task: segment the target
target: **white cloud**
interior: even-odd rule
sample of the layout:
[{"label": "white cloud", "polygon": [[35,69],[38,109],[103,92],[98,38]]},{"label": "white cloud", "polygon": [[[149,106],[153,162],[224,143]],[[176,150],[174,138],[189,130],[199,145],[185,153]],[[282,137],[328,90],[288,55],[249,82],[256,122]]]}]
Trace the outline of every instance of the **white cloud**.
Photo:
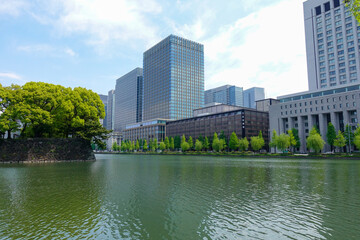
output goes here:
[{"label": "white cloud", "polygon": [[305,39],[303,27],[302,2],[293,0],[291,1],[283,1],[275,5],[264,8],[243,18],[238,19],[235,23],[220,30],[212,37],[203,41],[205,47],[206,89],[222,85],[226,83],[244,87],[245,89],[253,86],[264,87],[268,98],[295,92],[307,90],[307,75],[306,64]]},{"label": "white cloud", "polygon": [[22,0],[0,0],[0,14],[4,14],[14,16],[18,16],[23,9],[27,7],[27,2]]},{"label": "white cloud", "polygon": [[0,72],[0,78],[8,78],[16,80],[20,80],[22,79],[18,74],[6,72]]},{"label": "white cloud", "polygon": [[67,56],[73,57],[77,55],[71,48],[67,47],[56,47],[46,44],[38,44],[34,45],[30,45],[18,46],[16,50],[21,51],[29,53],[35,53],[44,54],[56,57],[60,57]]},{"label": "white cloud", "polygon": [[156,14],[161,12],[162,8],[153,0],[135,0],[131,1],[119,0],[95,0],[91,1],[83,0],[65,0],[52,4],[48,4],[48,11],[54,13],[51,23],[55,25],[60,34],[84,34],[87,38],[86,43],[93,45],[105,45],[112,41],[126,41],[141,40],[150,41],[157,37],[155,24],[152,24],[147,14]]},{"label": "white cloud", "polygon": [[0,84],[4,86],[10,86],[12,84],[19,84],[21,85],[25,83],[26,81],[19,75],[15,73],[9,72],[0,72]]}]

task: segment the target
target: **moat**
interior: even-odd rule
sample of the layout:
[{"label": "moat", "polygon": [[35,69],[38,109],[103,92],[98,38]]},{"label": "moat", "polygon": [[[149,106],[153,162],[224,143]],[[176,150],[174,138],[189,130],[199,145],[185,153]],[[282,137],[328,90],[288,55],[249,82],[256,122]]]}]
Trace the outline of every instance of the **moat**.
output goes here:
[{"label": "moat", "polygon": [[97,162],[73,162],[30,164],[8,164],[0,165],[0,239],[175,239],[360,239],[360,160],[351,160],[267,159],[187,156],[129,155],[105,155],[97,154]]}]

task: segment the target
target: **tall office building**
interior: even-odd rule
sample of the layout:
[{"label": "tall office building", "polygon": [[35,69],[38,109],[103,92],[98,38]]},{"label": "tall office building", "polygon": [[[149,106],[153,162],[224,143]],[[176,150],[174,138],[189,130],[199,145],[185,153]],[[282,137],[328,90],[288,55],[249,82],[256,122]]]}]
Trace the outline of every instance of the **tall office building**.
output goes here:
[{"label": "tall office building", "polygon": [[265,99],[265,95],[264,88],[254,87],[249,89],[248,89],[243,92],[244,100],[244,107],[256,109],[256,101],[260,100]]},{"label": "tall office building", "polygon": [[143,87],[143,72],[142,68],[137,68],[121,77],[116,81],[115,94],[115,110],[114,131],[120,131],[124,130],[127,124],[138,122],[142,122],[142,109]]},{"label": "tall office building", "polygon": [[172,119],[179,119],[192,117],[193,110],[202,107],[204,102],[204,49],[203,45],[174,35],[171,35],[166,38],[145,52],[143,58],[144,80],[144,85],[143,120],[148,120],[157,118]]},{"label": "tall office building", "polygon": [[229,85],[225,85],[223,86],[211,89],[205,91],[205,105],[213,103],[220,103],[228,105],[243,106],[243,88]]},{"label": "tall office building", "polygon": [[100,119],[100,121],[103,127],[106,128],[107,128],[107,112],[108,100],[108,96],[106,95],[99,94],[99,96],[104,105],[105,117],[104,119]]},{"label": "tall office building", "polygon": [[331,88],[342,87],[350,85],[359,84],[360,64],[359,58],[360,28],[349,10],[345,6],[342,0],[309,0],[303,3],[304,11],[306,45],[309,91],[322,90]]},{"label": "tall office building", "polygon": [[107,129],[110,130],[114,130],[114,124],[115,116],[114,118],[115,108],[115,92],[114,90],[110,90],[108,93],[108,100],[106,116],[107,121],[106,126]]}]

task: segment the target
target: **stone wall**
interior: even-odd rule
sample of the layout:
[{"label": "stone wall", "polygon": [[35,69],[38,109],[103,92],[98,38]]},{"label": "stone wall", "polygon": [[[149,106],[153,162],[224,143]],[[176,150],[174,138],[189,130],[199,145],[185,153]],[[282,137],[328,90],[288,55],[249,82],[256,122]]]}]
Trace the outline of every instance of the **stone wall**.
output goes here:
[{"label": "stone wall", "polygon": [[90,145],[89,141],[81,139],[42,139],[0,139],[0,162],[45,162],[68,161],[95,161],[95,157]]}]

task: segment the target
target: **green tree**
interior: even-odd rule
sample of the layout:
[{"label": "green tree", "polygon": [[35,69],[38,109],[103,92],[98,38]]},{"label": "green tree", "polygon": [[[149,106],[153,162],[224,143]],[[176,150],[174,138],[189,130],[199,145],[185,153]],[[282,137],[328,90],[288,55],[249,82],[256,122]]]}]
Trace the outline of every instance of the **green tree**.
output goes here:
[{"label": "green tree", "polygon": [[288,130],[289,142],[289,147],[290,147],[292,152],[294,152],[294,148],[297,144],[297,142],[294,135],[292,130]]},{"label": "green tree", "polygon": [[278,136],[277,135],[276,142],[276,146],[279,150],[283,152],[288,148],[290,147],[290,136],[283,133]]},{"label": "green tree", "polygon": [[299,136],[298,129],[294,128],[291,129],[293,134],[296,141],[296,143],[295,148],[298,149],[300,148],[301,144]]},{"label": "green tree", "polygon": [[204,140],[203,148],[206,150],[208,150],[210,145],[209,141],[207,137],[205,137]]},{"label": "green tree", "polygon": [[325,142],[317,131],[315,127],[313,127],[310,132],[308,137],[306,141],[307,143],[307,147],[312,150],[313,150],[317,153],[321,151],[323,149]]},{"label": "green tree", "polygon": [[344,1],[346,6],[346,7],[350,8],[350,10],[352,14],[355,18],[357,21],[359,25],[360,21],[360,0],[346,0]]},{"label": "green tree", "polygon": [[334,142],[336,138],[337,134],[336,136],[336,131],[334,125],[330,122],[329,121],[327,132],[326,134],[327,142],[330,146],[331,147],[331,151],[333,150]]},{"label": "green tree", "polygon": [[261,139],[257,136],[254,136],[250,138],[250,140],[251,148],[255,151],[259,151],[263,146]]},{"label": "green tree", "polygon": [[249,143],[246,137],[245,137],[239,140],[239,147],[241,151],[246,151],[248,149],[249,145]]},{"label": "green tree", "polygon": [[271,140],[269,144],[270,147],[275,149],[275,153],[276,151],[277,142],[277,137],[278,137],[277,133],[275,129],[273,129],[272,136]]},{"label": "green tree", "polygon": [[204,137],[201,135],[199,135],[198,140],[202,143],[204,143]]},{"label": "green tree", "polygon": [[181,148],[183,152],[186,152],[189,148],[189,144],[185,141],[184,140],[181,144]]},{"label": "green tree", "polygon": [[346,144],[346,140],[345,137],[344,137],[342,132],[339,129],[337,136],[336,134],[336,138],[334,140],[333,146],[334,144],[334,146],[339,148],[340,151],[342,147],[343,148]]},{"label": "green tree", "polygon": [[179,136],[175,136],[174,141],[174,148],[176,149],[180,149],[181,147],[181,140]]},{"label": "green tree", "polygon": [[232,132],[231,136],[230,137],[229,144],[229,148],[234,151],[238,149],[240,145],[239,142],[239,140],[235,132]]},{"label": "green tree", "polygon": [[165,143],[164,141],[166,148],[166,149],[170,149],[170,142],[168,137],[165,137]]},{"label": "green tree", "polygon": [[221,152],[223,150],[224,140],[225,139],[221,139],[221,140],[216,137],[216,138],[213,139],[212,147],[215,152]]},{"label": "green tree", "polygon": [[198,151],[198,152],[202,150],[203,146],[202,142],[198,139],[197,139],[195,143],[195,150]]},{"label": "green tree", "polygon": [[114,151],[118,151],[118,146],[117,142],[114,142],[112,145],[112,150]]},{"label": "green tree", "polygon": [[156,137],[153,141],[153,149],[156,150],[158,149],[158,141]]},{"label": "green tree", "polygon": [[191,150],[192,150],[194,143],[193,145],[193,140],[191,136],[190,136],[188,140],[189,148]]},{"label": "green tree", "polygon": [[354,135],[354,134],[351,129],[351,128],[352,127],[347,124],[345,127],[345,129],[344,134],[343,134],[346,140],[346,145],[349,153],[350,151],[351,153],[351,146],[353,145]]},{"label": "green tree", "polygon": [[260,131],[258,136],[251,137],[250,139],[250,143],[253,150],[256,151],[260,150],[265,144],[264,140],[262,136],[262,131]]},{"label": "green tree", "polygon": [[138,152],[140,149],[140,143],[138,139],[136,142],[135,148]]},{"label": "green tree", "polygon": [[355,146],[356,146],[357,149],[360,149],[360,135],[356,135],[354,138],[354,142],[353,140]]},{"label": "green tree", "polygon": [[148,147],[147,140],[145,139],[143,143],[143,150],[146,151],[147,151]]},{"label": "green tree", "polygon": [[215,149],[215,145],[216,145],[220,144],[218,142],[219,140],[216,132],[215,132],[213,137],[212,144],[212,149],[216,151]]},{"label": "green tree", "polygon": [[170,149],[173,151],[175,147],[174,139],[175,138],[171,137],[170,144]]},{"label": "green tree", "polygon": [[164,151],[166,148],[166,144],[164,142],[160,142],[159,147],[161,151]]}]

